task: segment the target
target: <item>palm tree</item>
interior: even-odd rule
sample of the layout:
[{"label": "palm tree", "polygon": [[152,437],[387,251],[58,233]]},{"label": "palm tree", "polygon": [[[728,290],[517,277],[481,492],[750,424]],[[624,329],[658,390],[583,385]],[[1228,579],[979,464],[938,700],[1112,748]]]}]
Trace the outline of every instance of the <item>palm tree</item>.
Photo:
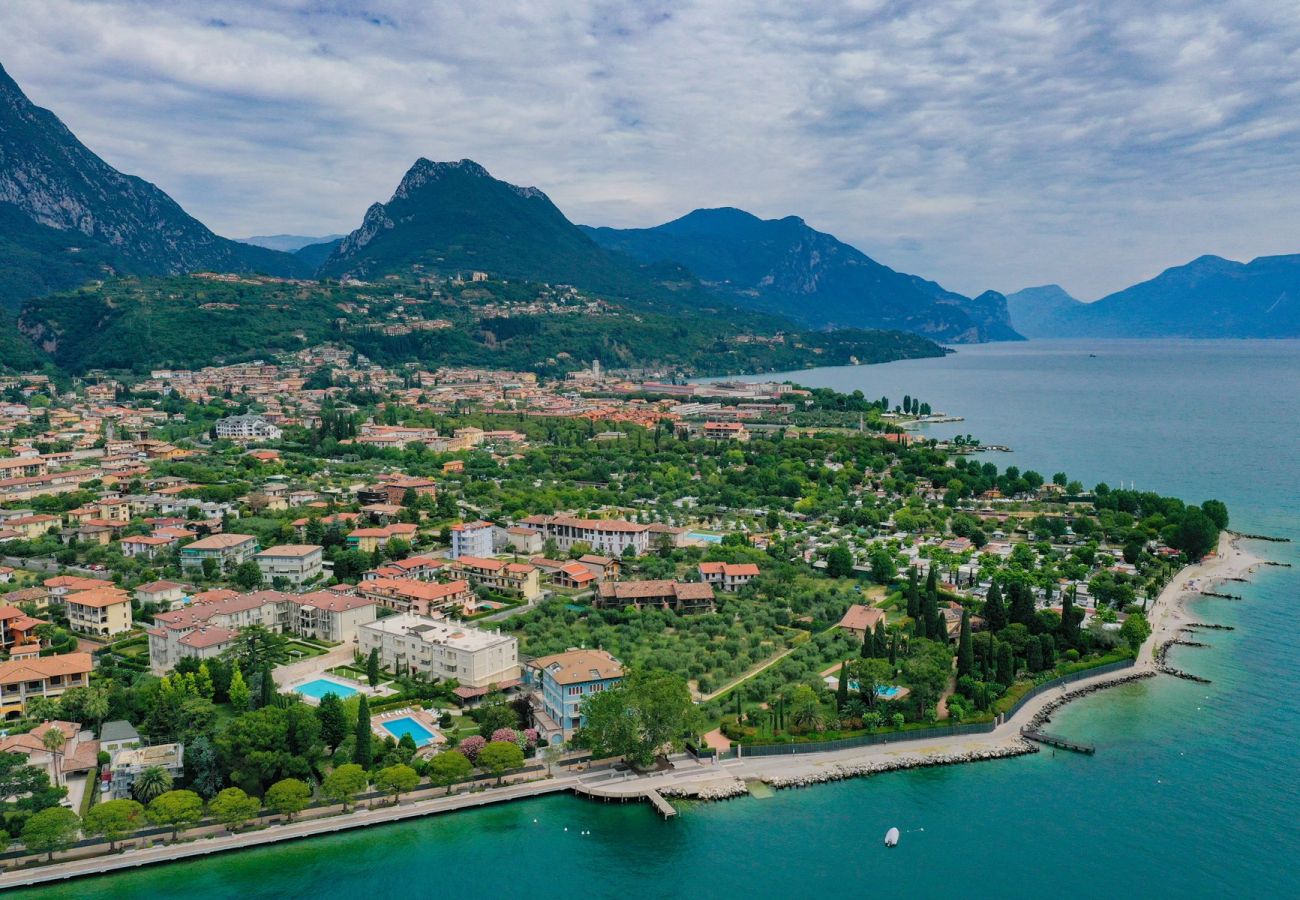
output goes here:
[{"label": "palm tree", "polygon": [[42,736],[42,743],[44,747],[53,756],[54,782],[56,787],[60,786],[61,780],[61,770],[62,752],[66,742],[66,737],[62,730],[55,725],[50,725]]},{"label": "palm tree", "polygon": [[147,805],[154,799],[172,788],[173,778],[164,768],[154,766],[143,769],[132,784],[132,793],[137,800],[143,804]]}]

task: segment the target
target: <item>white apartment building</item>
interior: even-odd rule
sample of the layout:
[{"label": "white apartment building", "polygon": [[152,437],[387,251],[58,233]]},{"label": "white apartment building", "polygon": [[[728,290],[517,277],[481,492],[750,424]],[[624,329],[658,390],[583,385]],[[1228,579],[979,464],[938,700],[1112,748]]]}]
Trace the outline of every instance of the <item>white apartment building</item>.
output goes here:
[{"label": "white apartment building", "polygon": [[498,631],[487,631],[463,624],[406,613],[387,617],[358,627],[358,648],[363,655],[377,648],[382,665],[394,671],[425,674],[442,679],[457,679],[462,687],[479,688],[515,681],[520,677],[517,640]]},{"label": "white apartment building", "polygon": [[582,519],[564,516],[534,515],[521,520],[521,524],[540,530],[544,539],[554,539],[560,550],[567,551],[576,544],[585,543],[593,552],[620,558],[630,546],[636,555],[644,555],[650,548],[650,526],[616,519]]},{"label": "white apartment building", "polygon": [[453,559],[458,559],[463,556],[478,557],[490,557],[493,552],[493,535],[494,527],[491,523],[483,521],[456,524],[451,527],[451,544],[449,556]]},{"label": "white apartment building", "polygon": [[281,577],[291,586],[301,586],[319,578],[322,573],[323,547],[318,545],[276,545],[258,553],[254,557],[265,580],[269,582]]},{"label": "white apartment building", "polygon": [[243,415],[224,418],[216,423],[216,433],[218,438],[240,441],[253,440],[278,440],[282,435],[282,429],[266,421],[263,417],[254,415]]}]

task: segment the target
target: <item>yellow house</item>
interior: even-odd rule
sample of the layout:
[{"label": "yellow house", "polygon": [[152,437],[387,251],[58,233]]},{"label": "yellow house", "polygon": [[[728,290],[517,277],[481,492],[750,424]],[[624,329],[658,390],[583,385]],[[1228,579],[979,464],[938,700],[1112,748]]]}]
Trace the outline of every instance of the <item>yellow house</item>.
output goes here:
[{"label": "yellow house", "polygon": [[75,631],[106,637],[129,631],[133,623],[131,597],[125,592],[117,588],[105,587],[69,594],[66,599],[67,612],[71,628]]}]

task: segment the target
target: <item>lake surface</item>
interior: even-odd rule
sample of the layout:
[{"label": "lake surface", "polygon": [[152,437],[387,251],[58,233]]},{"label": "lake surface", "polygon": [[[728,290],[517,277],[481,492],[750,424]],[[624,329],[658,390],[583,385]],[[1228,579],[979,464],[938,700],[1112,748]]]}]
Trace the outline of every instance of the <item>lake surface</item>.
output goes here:
[{"label": "lake surface", "polygon": [[[1054,730],[1098,745],[1096,757],[1047,752],[1013,760],[903,773],[719,804],[688,806],[674,821],[663,822],[646,806],[604,806],[561,796],[26,892],[21,896],[93,898],[164,896],[267,898],[331,898],[439,896],[570,898],[767,897],[1297,897],[1299,876],[1300,664],[1294,608],[1300,597],[1300,569],[1268,568],[1250,584],[1232,586],[1246,601],[1204,601],[1198,616],[1238,628],[1200,638],[1214,649],[1176,649],[1176,664],[1214,679],[1205,686],[1163,677],[1090,697],[1058,715]],[[998,464],[1166,492],[1197,502],[1213,496],[1228,502],[1235,529],[1300,537],[1300,342],[1088,342],[1005,344],[966,348],[945,359],[798,372],[790,378],[900,402],[905,392],[967,421],[933,428],[936,437],[967,432],[1016,451],[987,457]],[[1267,546],[1274,559],[1300,563],[1295,544]],[[903,832],[899,847],[886,851],[880,843],[890,825]]]}]

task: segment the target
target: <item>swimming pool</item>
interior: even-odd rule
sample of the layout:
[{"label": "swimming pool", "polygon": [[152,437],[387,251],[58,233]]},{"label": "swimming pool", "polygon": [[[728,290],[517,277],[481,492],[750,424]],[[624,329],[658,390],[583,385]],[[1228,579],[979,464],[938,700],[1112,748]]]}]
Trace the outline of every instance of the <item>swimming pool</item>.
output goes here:
[{"label": "swimming pool", "polygon": [[381,722],[381,727],[399,741],[403,736],[410,735],[418,748],[426,746],[434,740],[434,733],[410,716]]},{"label": "swimming pool", "polygon": [[722,540],[722,536],[695,532],[688,532],[687,537],[693,539],[713,544],[721,544]]},{"label": "swimming pool", "polygon": [[891,686],[886,686],[878,687],[876,692],[878,696],[887,699],[892,699],[899,695],[902,689],[897,686],[889,685]]},{"label": "swimming pool", "polygon": [[294,692],[318,701],[331,692],[341,699],[345,699],[358,693],[357,689],[332,679],[319,678],[293,688]]}]

